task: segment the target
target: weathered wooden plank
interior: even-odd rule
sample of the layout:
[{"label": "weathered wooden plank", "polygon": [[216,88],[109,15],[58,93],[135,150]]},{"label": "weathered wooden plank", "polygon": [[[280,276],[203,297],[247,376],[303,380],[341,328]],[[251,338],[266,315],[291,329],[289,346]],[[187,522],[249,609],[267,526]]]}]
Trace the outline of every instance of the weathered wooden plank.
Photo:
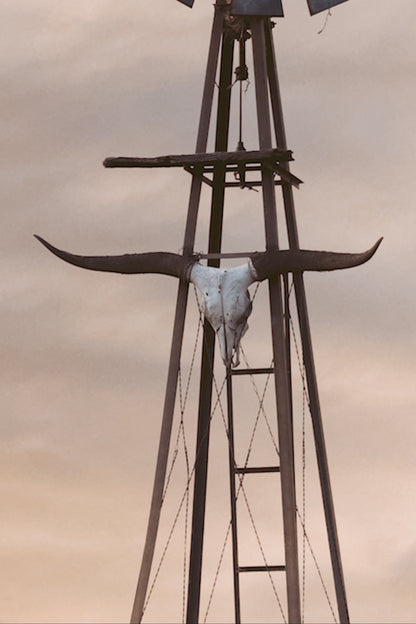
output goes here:
[{"label": "weathered wooden plank", "polygon": [[269,149],[271,150],[265,150],[226,152],[199,153],[178,155],[171,155],[147,158],[145,157],[109,157],[104,160],[104,166],[108,168],[119,167],[134,167],[143,168],[166,167],[183,167],[191,165],[208,165],[223,164],[252,163],[268,161],[273,161],[286,162],[293,159],[291,150]]}]

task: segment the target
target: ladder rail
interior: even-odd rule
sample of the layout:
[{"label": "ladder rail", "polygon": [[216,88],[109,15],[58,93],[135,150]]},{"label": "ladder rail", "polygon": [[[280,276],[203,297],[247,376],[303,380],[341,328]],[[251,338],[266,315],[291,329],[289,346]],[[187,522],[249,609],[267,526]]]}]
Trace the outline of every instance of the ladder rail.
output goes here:
[{"label": "ladder rail", "polygon": [[229,367],[227,371],[227,419],[228,433],[229,465],[230,495],[231,519],[232,550],[233,564],[234,605],[235,619],[235,624],[241,624],[241,613],[240,595],[239,572],[238,547],[237,524],[237,504],[235,480],[235,467],[234,428],[234,411],[233,404],[232,381],[231,368]]},{"label": "ladder rail", "polygon": [[[236,477],[238,477],[238,492],[243,486],[243,480],[246,474],[254,475],[275,474],[280,474],[280,466],[238,466],[235,457],[234,424],[233,377],[236,370],[229,367],[227,371],[227,430],[229,457],[230,495],[231,524],[233,563],[234,598],[235,624],[241,624],[241,600],[239,575],[254,572],[267,572],[270,577],[270,572],[282,572],[287,573],[286,565],[268,564],[260,542],[259,545],[265,565],[239,565],[238,543],[237,500]],[[274,373],[274,369],[263,368],[259,369],[245,369],[243,373],[248,374],[251,370],[255,370],[257,374],[269,374]],[[243,495],[248,506],[247,494]],[[258,540],[257,530],[253,524]],[[252,524],[255,520],[251,517]],[[272,581],[274,591],[276,591]]]}]

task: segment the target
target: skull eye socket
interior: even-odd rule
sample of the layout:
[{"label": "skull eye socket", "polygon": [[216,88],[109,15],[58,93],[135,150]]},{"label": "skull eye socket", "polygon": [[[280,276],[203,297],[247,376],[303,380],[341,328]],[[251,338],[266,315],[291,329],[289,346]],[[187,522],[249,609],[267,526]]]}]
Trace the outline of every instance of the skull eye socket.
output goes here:
[{"label": "skull eye socket", "polygon": [[246,323],[249,316],[250,316],[252,309],[252,302],[250,301],[247,306],[243,312],[239,317],[234,320],[237,325],[241,325]]}]

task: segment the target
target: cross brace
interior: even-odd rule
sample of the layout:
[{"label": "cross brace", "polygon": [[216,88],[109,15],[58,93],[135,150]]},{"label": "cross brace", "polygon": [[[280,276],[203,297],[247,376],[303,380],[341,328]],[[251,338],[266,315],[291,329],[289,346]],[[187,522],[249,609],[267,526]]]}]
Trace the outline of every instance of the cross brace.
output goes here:
[{"label": "cross brace", "polygon": [[[280,165],[292,159],[292,151],[274,149],[262,150],[226,152],[219,152],[187,155],[154,157],[150,158],[134,157],[109,157],[104,160],[104,166],[108,168],[150,168],[173,167],[183,167],[189,172],[197,176],[202,176],[206,173],[214,173],[216,167],[224,167],[226,173],[240,174],[242,166],[245,171],[260,171],[264,168],[268,168],[279,175],[287,183],[292,184],[298,188],[302,181]],[[203,177],[203,181],[211,185],[214,181]],[[247,185],[261,185],[261,181],[247,183]],[[234,183],[226,183],[226,186],[234,186]]]}]

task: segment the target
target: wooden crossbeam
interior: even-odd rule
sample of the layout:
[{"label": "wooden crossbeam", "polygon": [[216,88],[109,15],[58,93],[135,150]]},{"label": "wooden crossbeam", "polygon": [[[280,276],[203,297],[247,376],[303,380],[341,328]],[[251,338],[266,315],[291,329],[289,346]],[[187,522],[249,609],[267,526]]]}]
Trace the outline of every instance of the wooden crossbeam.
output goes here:
[{"label": "wooden crossbeam", "polygon": [[270,149],[262,150],[227,152],[200,153],[177,155],[171,155],[147,158],[145,157],[109,157],[104,160],[104,166],[108,168],[119,167],[145,168],[164,167],[185,167],[191,165],[203,165],[250,163],[267,162],[287,162],[293,159],[291,150]]}]

